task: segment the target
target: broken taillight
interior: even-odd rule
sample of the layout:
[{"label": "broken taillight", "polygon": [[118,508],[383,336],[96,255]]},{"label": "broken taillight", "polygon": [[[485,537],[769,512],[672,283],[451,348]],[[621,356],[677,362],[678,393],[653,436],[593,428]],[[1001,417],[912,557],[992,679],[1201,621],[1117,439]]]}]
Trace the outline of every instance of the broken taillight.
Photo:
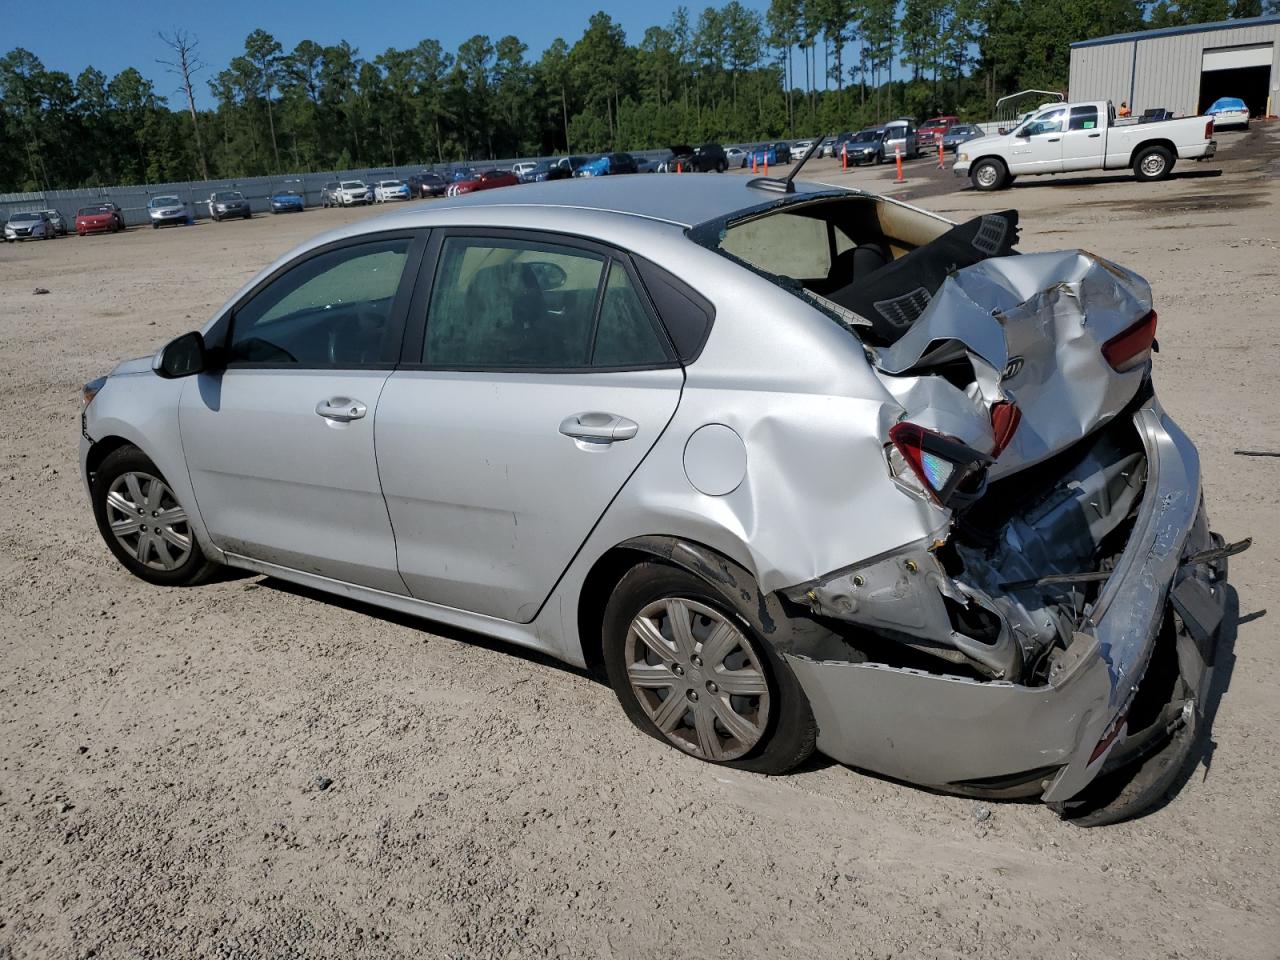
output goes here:
[{"label": "broken taillight", "polygon": [[893,447],[929,495],[944,507],[959,493],[970,493],[979,486],[986,467],[993,459],[960,442],[907,421],[902,421],[890,428],[889,435]]},{"label": "broken taillight", "polygon": [[1155,338],[1157,322],[1157,313],[1153,310],[1142,319],[1105,343],[1102,348],[1102,353],[1110,365],[1118,372],[1124,372],[1145,363],[1150,356]]},{"label": "broken taillight", "polygon": [[1003,451],[1008,445],[1017,429],[1021,419],[1021,411],[1012,401],[998,401],[992,405],[990,412],[994,438],[994,446],[992,452],[992,458],[998,458]]}]

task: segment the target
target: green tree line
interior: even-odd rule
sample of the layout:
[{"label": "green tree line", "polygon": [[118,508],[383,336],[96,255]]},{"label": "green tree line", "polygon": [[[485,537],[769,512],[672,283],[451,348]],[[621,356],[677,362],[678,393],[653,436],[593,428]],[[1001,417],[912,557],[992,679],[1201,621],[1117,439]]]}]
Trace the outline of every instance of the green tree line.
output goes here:
[{"label": "green tree line", "polygon": [[[242,52],[219,70],[200,61],[196,40],[180,32],[156,37],[157,62],[175,82],[177,106],[134,66],[110,78],[90,65],[76,76],[46,68],[34,53],[18,47],[0,61],[0,191],[280,174],[377,166],[660,147],[680,142],[743,141],[846,130],[901,114],[953,113],[986,120],[999,96],[1025,88],[1066,89],[1070,42],[1128,30],[1258,15],[1277,0],[773,0],[763,15],[735,0],[697,12],[679,6],[667,24],[649,27],[634,43],[606,12],[595,13],[576,40],[555,39],[535,60],[519,37],[475,35],[450,52],[434,38],[368,57],[344,41],[328,47],[305,39],[290,50],[262,29],[249,34]],[[216,106],[197,110],[195,92],[207,87]]]}]

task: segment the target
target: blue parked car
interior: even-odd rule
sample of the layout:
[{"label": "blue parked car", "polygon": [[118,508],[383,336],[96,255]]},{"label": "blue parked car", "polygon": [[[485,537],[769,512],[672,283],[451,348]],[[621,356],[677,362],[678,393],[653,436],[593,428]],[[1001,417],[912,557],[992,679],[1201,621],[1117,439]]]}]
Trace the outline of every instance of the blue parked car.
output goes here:
[{"label": "blue parked car", "polygon": [[449,182],[454,183],[476,179],[478,175],[474,169],[468,166],[463,166],[452,169],[445,177]]},{"label": "blue parked car", "polygon": [[270,207],[272,214],[276,214],[288,212],[302,212],[305,208],[304,198],[297,190],[285,188],[274,192],[269,198]]},{"label": "blue parked car", "polygon": [[1215,101],[1206,111],[1206,115],[1212,117],[1215,130],[1229,126],[1241,126],[1247,129],[1249,125],[1250,115],[1246,104],[1241,98],[1223,97]]},{"label": "blue parked car", "polygon": [[614,153],[602,156],[581,165],[573,174],[577,177],[590,177],[631,173],[637,172],[637,165],[635,159],[628,154],[622,153]]},{"label": "blue parked car", "polygon": [[754,161],[757,167],[762,167],[766,162],[771,165],[776,165],[778,161],[776,149],[773,145],[763,144],[750,148],[743,156],[742,167],[747,168],[751,167]]}]

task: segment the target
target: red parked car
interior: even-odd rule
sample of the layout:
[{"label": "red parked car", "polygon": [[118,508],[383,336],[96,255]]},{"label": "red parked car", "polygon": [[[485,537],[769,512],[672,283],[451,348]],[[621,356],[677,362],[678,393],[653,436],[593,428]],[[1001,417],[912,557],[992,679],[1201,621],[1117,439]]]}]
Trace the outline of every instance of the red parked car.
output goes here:
[{"label": "red parked car", "polygon": [[510,170],[491,169],[484,171],[472,178],[460,181],[451,185],[449,189],[451,195],[455,196],[477,191],[520,184],[519,178]]},{"label": "red parked car", "polygon": [[113,203],[104,203],[79,208],[75,220],[75,228],[78,236],[84,236],[90,233],[109,232],[119,232],[124,229],[123,214],[119,207]]},{"label": "red parked car", "polygon": [[944,115],[929,119],[917,129],[917,143],[920,148],[936,148],[937,143],[941,138],[951,127],[959,122],[959,117],[952,115]]}]

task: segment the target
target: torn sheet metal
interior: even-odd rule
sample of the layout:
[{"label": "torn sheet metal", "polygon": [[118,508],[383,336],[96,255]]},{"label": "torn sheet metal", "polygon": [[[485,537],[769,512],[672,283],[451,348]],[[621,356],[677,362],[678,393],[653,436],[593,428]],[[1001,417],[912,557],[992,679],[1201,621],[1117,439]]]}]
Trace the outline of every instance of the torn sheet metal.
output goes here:
[{"label": "torn sheet metal", "polygon": [[[993,478],[1033,464],[1069,446],[1120,412],[1134,395],[1144,375],[1143,365],[1120,374],[1110,367],[1102,353],[1103,344],[1146,316],[1152,309],[1150,286],[1139,275],[1089,253],[1077,250],[990,259],[955,272],[943,284],[913,327],[898,342],[875,351],[877,368],[890,375],[925,374],[947,362],[967,357],[974,371],[970,403],[979,396],[986,406],[1004,398],[1014,401],[1022,412],[1022,421],[1009,446],[990,471]],[[890,386],[914,422],[937,402],[936,387],[924,385],[934,378],[919,376],[914,384]],[[968,444],[979,438],[959,435]]]}]

